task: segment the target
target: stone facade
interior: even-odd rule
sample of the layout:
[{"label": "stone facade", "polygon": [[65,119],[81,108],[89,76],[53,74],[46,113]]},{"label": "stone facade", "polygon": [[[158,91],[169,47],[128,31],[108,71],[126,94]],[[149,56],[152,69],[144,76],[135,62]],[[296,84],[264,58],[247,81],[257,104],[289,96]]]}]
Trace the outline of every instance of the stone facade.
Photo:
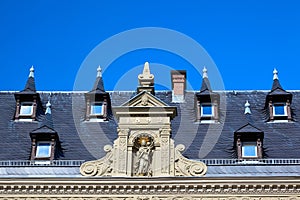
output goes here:
[{"label": "stone facade", "polygon": [[197,161],[193,161],[183,157],[181,153],[184,149],[184,145],[178,145],[175,149],[174,141],[171,137],[171,120],[176,114],[176,107],[170,107],[147,91],[143,91],[121,106],[113,108],[114,114],[118,119],[119,123],[118,130],[118,137],[114,142],[114,146],[104,146],[107,153],[105,157],[96,161],[88,161],[81,166],[81,173],[85,176],[105,176],[126,177],[139,176],[152,177],[175,176],[202,176],[207,172],[207,167],[204,163]]},{"label": "stone facade", "polygon": [[181,200],[273,200],[296,200],[300,198],[299,190],[300,186],[299,180],[287,179],[283,179],[262,178],[256,179],[250,178],[246,179],[226,179],[190,178],[175,178],[170,178],[151,179],[147,178],[134,178],[126,179],[120,178],[98,179],[83,178],[77,179],[72,178],[58,179],[30,179],[0,180],[0,199],[55,199],[68,200],[73,199],[82,200],[87,199],[98,200],[102,199],[113,200]]}]

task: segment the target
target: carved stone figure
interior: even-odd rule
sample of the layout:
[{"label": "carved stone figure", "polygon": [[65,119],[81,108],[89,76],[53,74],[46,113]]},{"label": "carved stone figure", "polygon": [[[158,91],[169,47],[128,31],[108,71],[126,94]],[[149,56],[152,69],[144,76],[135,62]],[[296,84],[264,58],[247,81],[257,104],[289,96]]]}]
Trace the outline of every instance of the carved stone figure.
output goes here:
[{"label": "carved stone figure", "polygon": [[150,175],[151,173],[149,167],[151,163],[151,159],[152,153],[153,144],[150,144],[150,142],[146,142],[146,140],[141,140],[141,145],[138,151],[137,152],[137,161],[135,167],[136,171],[136,175],[143,176]]}]

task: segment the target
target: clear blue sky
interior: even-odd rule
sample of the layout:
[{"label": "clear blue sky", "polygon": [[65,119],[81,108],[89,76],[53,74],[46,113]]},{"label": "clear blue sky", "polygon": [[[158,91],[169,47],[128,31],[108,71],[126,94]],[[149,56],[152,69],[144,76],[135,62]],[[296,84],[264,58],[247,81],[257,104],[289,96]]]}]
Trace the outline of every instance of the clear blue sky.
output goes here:
[{"label": "clear blue sky", "polygon": [[[200,0],[190,1],[145,1],[141,0],[121,1],[65,1],[0,0],[0,52],[1,68],[0,91],[23,90],[31,65],[35,66],[35,76],[37,89],[50,91],[65,90],[73,90],[73,88],[77,73],[90,52],[102,42],[115,35],[131,29],[147,27],[158,27],[173,30],[186,35],[196,41],[207,51],[219,70],[227,90],[262,89],[270,90],[272,83],[272,71],[275,66],[279,72],[279,79],[285,89],[300,89],[299,79],[300,67],[300,1],[281,1],[277,0],[255,1],[221,1],[204,1]],[[172,69],[187,69],[188,77],[193,89],[199,90],[202,77],[194,76],[193,68],[200,68],[204,66],[191,66],[188,60],[170,52],[152,48],[136,50],[120,56],[107,66],[103,74],[106,90],[115,90],[117,81],[122,78],[122,74],[132,71],[137,66],[141,65],[146,61],[156,64],[157,70],[160,66],[167,66]],[[94,69],[89,79],[86,79],[87,84],[79,89],[90,90],[95,79],[97,66],[89,66]],[[127,89],[125,84],[120,84],[117,89]],[[116,49],[122,48],[121,44],[111,47]],[[137,80],[130,81],[137,85]],[[160,76],[155,74],[157,80]],[[209,75],[212,80],[214,75]],[[98,61],[101,62],[101,54]],[[164,75],[169,78],[169,74]]]}]

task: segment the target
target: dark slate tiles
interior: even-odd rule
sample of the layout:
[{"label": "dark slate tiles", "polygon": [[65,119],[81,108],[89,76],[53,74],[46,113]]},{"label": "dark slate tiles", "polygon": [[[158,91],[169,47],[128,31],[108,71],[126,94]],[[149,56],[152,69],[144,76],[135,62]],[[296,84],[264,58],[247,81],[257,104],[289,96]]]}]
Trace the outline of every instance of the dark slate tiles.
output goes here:
[{"label": "dark slate tiles", "polygon": [[[300,92],[291,92],[293,96],[292,108],[293,122],[277,123],[271,123],[267,122],[268,116],[265,107],[265,103],[268,92],[256,91],[232,92],[221,93],[221,113],[220,123],[212,124],[202,124],[196,121],[195,92],[186,92],[185,103],[171,103],[172,95],[172,91],[156,91],[156,97],[167,103],[168,105],[177,107],[178,114],[172,122],[172,138],[174,138],[176,144],[183,144],[187,147],[183,154],[187,157],[194,159],[209,158],[215,158],[222,159],[235,158],[234,139],[234,132],[249,123],[264,132],[263,146],[266,158],[300,158],[300,126],[299,121],[300,109]],[[105,155],[103,147],[108,144],[112,145],[117,136],[117,122],[113,119],[107,122],[85,122],[85,115],[86,110],[84,93],[78,92],[40,92],[40,97],[44,111],[50,95],[53,124],[53,129],[58,133],[63,151],[63,154],[57,159],[74,160],[92,160],[100,158]],[[17,122],[13,120],[15,109],[15,104],[14,93],[6,92],[0,92],[0,127],[1,143],[0,160],[27,160],[30,155],[31,143],[29,133],[39,127],[43,119],[42,115],[37,122]],[[134,96],[137,92],[120,92],[116,91],[109,93],[111,98],[112,106],[119,106]],[[247,99],[249,101],[252,114],[248,116],[244,114],[244,105]]]}]

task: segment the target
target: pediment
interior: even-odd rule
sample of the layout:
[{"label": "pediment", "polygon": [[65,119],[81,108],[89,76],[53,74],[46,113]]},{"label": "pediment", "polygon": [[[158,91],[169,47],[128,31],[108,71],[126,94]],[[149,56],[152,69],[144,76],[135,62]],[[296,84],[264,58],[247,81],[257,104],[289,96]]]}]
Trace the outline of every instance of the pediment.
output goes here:
[{"label": "pediment", "polygon": [[287,92],[281,88],[277,88],[273,90],[267,95],[289,95],[292,93]]},{"label": "pediment", "polygon": [[128,101],[121,105],[121,106],[132,107],[167,107],[170,105],[168,105],[164,102],[159,99],[150,93],[143,91],[132,98]]},{"label": "pediment", "polygon": [[240,128],[236,131],[234,132],[237,133],[260,133],[264,132],[254,126],[248,123],[249,124],[247,124]]}]

